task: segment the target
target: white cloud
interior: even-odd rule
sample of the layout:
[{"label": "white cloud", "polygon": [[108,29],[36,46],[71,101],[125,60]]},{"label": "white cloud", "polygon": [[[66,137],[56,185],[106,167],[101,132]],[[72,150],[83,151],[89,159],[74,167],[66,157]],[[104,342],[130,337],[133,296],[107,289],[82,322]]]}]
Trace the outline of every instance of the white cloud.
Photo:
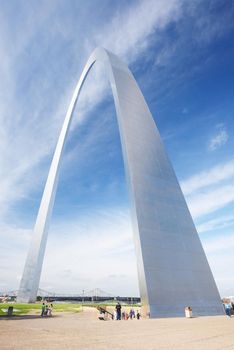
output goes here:
[{"label": "white cloud", "polygon": [[137,280],[136,261],[132,237],[132,231],[129,213],[120,209],[111,209],[113,210],[98,211],[89,215],[88,217],[82,218],[68,226],[64,224],[52,227],[50,236],[48,241],[41,282],[41,287],[47,286],[52,284],[54,289],[79,292],[83,290],[87,291],[96,287],[103,289],[108,292],[123,295],[128,293],[138,295]]},{"label": "white cloud", "polygon": [[[233,294],[234,284],[230,279],[230,272],[234,267],[233,251],[234,245],[234,234],[227,234],[226,230],[231,231],[234,226],[234,215],[222,214],[225,207],[233,205],[234,199],[234,164],[232,160],[231,161],[217,165],[210,169],[201,172],[183,181],[181,186],[186,196],[189,208],[194,218],[198,218],[204,222],[196,226],[199,233],[207,232],[207,235],[201,235],[201,239],[208,259],[221,296]],[[223,232],[217,235],[221,231]]]},{"label": "white cloud", "polygon": [[222,216],[222,215],[215,219],[209,220],[197,226],[197,229],[199,233],[200,233],[217,230],[225,229],[229,227],[234,226],[234,216],[232,215],[228,215]]},{"label": "white cloud", "polygon": [[234,282],[231,276],[231,271],[233,271],[234,267],[233,251],[234,247],[234,235],[233,235],[214,237],[215,238],[210,237],[206,240],[203,240],[203,245],[209,261],[213,274],[220,292],[221,296],[229,295],[233,295],[234,286]]},{"label": "white cloud", "polygon": [[0,273],[1,277],[0,292],[5,291],[14,290],[18,289],[20,279],[22,275],[23,268],[26,257],[26,252],[29,247],[32,230],[25,228],[16,227],[2,224],[0,226],[0,252],[1,250],[0,259]]},{"label": "white cloud", "polygon": [[234,201],[234,186],[222,186],[216,189],[210,189],[210,190],[203,193],[194,194],[193,196],[188,197],[187,202],[188,200],[188,205],[194,218],[196,218],[213,212],[221,208]]},{"label": "white cloud", "polygon": [[222,181],[229,179],[234,177],[234,161],[232,160],[230,161],[225,163],[219,164],[212,168],[208,170],[202,172],[193,176],[188,179],[181,182],[181,187],[185,195],[189,195],[198,190],[211,185],[218,184]]},{"label": "white cloud", "polygon": [[[91,213],[87,216],[79,218],[70,222],[60,222],[51,227],[46,250],[40,286],[43,289],[49,289],[56,292],[74,293],[79,294],[84,289],[86,292],[96,287],[100,288],[112,294],[125,295],[139,295],[136,265],[136,260],[132,236],[132,231],[129,212],[121,209],[116,208],[104,211],[100,210]],[[6,253],[0,256],[0,266],[1,280],[4,285],[4,291],[14,288],[18,289],[19,280],[22,273],[31,234],[29,230],[5,227],[2,231],[1,240],[5,238],[4,249]],[[16,248],[20,244],[20,250]]]},{"label": "white cloud", "polygon": [[[185,196],[186,196],[188,205],[192,214],[194,218],[200,217],[218,210],[226,206],[234,201],[234,164],[233,160],[232,160],[225,163],[219,164],[210,169],[201,172],[181,182],[181,187]],[[206,227],[205,223],[201,228],[203,231]]]},{"label": "white cloud", "polygon": [[124,11],[124,13],[117,13],[105,27],[95,36],[94,40],[97,45],[100,45],[105,47],[129,61],[135,60],[137,56],[143,52],[149,44],[149,35],[153,33],[157,36],[157,32],[166,27],[171,22],[176,21],[180,18],[182,10],[182,5],[183,1],[177,0],[169,0],[166,2],[163,0],[159,0],[156,2],[153,0],[149,0],[145,1],[140,1],[137,6],[135,4]]},{"label": "white cloud", "polygon": [[0,239],[2,243],[7,241],[9,239],[14,241],[15,243],[20,244],[20,242],[29,241],[31,237],[32,230],[24,228],[14,227],[3,225],[1,225],[0,228]]},{"label": "white cloud", "polygon": [[[204,243],[206,250],[208,254],[212,253],[216,253],[220,252],[223,254],[225,254],[227,250],[228,251],[232,250],[233,252],[234,246],[234,234],[233,234],[225,236],[226,235],[223,235],[218,237],[210,238],[209,241]],[[234,264],[234,260],[233,258],[233,262]]]},{"label": "white cloud", "polygon": [[218,133],[212,137],[210,141],[209,140],[208,148],[210,151],[214,151],[224,145],[225,145],[228,140],[229,137],[227,131],[226,132],[225,128],[221,127],[220,129],[219,127]]}]

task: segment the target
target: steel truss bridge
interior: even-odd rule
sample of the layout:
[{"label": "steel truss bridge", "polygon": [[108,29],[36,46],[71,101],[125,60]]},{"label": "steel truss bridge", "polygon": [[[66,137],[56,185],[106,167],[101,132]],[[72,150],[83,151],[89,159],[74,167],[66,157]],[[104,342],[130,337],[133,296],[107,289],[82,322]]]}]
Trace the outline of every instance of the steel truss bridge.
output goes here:
[{"label": "steel truss bridge", "polygon": [[[82,292],[77,294],[61,293],[53,292],[44,290],[39,288],[38,291],[37,296],[42,298],[51,300],[56,301],[68,301],[89,302],[93,302],[116,301],[120,301],[125,302],[130,304],[134,303],[138,303],[141,301],[139,297],[116,296],[98,288],[95,288],[89,291],[82,290]],[[11,290],[13,291],[1,292],[0,290],[0,298],[16,298],[18,294],[18,290]]]}]

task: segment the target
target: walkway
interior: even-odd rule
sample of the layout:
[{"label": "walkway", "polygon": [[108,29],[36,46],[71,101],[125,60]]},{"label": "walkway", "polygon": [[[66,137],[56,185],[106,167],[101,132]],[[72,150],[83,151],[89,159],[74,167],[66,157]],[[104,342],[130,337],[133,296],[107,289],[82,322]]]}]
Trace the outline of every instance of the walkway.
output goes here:
[{"label": "walkway", "polygon": [[47,349],[54,350],[75,350],[79,349],[94,350],[116,349],[143,350],[159,350],[163,349],[178,350],[218,350],[225,349],[230,350],[234,349],[234,317],[230,319],[224,316],[210,317],[204,317],[191,319],[179,318],[169,319],[114,321],[101,321],[97,320],[98,314],[95,309],[85,308],[82,313],[70,313],[56,314],[51,318],[39,318],[26,317],[19,319],[15,318],[11,319],[0,319],[0,346],[1,350],[43,350]]}]

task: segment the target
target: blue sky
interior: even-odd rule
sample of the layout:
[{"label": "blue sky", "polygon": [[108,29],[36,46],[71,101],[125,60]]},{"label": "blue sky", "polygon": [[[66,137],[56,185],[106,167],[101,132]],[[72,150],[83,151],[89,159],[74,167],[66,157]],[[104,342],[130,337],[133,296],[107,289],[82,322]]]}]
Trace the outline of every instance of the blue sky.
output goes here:
[{"label": "blue sky", "polygon": [[[179,0],[115,1],[54,1],[3,1],[1,5],[0,22],[0,123],[0,291],[17,289],[22,272],[40,200],[55,146],[74,87],[91,52],[97,46],[102,46],[113,52],[129,65],[143,93],[156,122],[183,190],[204,247],[221,295],[234,295],[234,282],[230,275],[234,265],[233,251],[234,247],[234,169],[233,142],[234,126],[233,116],[234,104],[234,21],[234,1],[204,0],[185,1]],[[52,291],[77,293],[98,287],[116,295],[139,295],[129,212],[128,198],[115,111],[103,65],[96,63],[85,84],[75,113],[63,161],[40,284],[41,288]]]}]

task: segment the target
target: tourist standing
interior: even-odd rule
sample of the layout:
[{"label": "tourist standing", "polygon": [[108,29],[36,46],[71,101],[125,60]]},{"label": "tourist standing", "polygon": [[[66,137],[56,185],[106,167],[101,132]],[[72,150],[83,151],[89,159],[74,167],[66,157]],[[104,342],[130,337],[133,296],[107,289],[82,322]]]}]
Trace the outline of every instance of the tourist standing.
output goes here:
[{"label": "tourist standing", "polygon": [[118,302],[116,306],[116,308],[117,318],[115,319],[120,320],[121,320],[121,306],[119,302]]},{"label": "tourist standing", "polygon": [[44,314],[46,317],[48,315],[48,311],[49,309],[48,304],[46,304]]},{"label": "tourist standing", "polygon": [[129,313],[129,315],[130,319],[136,318],[135,317],[135,313],[134,309],[131,309]]},{"label": "tourist standing", "polygon": [[141,316],[138,310],[137,309],[137,313],[136,317],[137,315],[137,320],[139,320]]},{"label": "tourist standing", "polygon": [[52,305],[52,302],[48,308],[48,316],[52,316],[53,303]]},{"label": "tourist standing", "polygon": [[225,306],[225,311],[227,316],[231,317],[231,304],[230,303],[226,303]]},{"label": "tourist standing", "polygon": [[45,304],[43,301],[41,312],[41,317],[43,317],[45,313]]}]

